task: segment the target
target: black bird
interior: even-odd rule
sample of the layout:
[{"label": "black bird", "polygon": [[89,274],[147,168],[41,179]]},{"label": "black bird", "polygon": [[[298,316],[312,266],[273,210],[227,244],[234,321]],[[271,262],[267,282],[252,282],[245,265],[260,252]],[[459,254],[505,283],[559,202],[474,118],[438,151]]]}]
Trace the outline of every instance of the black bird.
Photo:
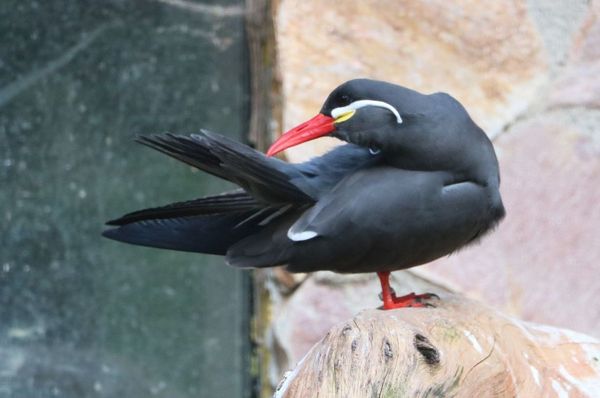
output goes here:
[{"label": "black bird", "polygon": [[[247,146],[205,130],[190,136],[166,134],[138,138],[139,142],[204,171],[237,184],[241,189],[219,195],[133,212],[106,224],[118,227],[104,232],[105,237],[129,243],[176,250],[224,255],[229,265],[242,268],[284,265],[292,272],[327,270],[343,273],[377,272],[381,279],[384,309],[408,306],[423,306],[422,299],[431,296],[412,294],[398,298],[389,285],[389,272],[423,264],[453,252],[479,238],[497,224],[505,214],[499,190],[500,179],[497,159],[491,142],[458,101],[444,92],[427,95],[396,85],[368,79],[355,79],[342,84],[331,93],[317,116],[285,133],[269,149],[267,156]],[[270,156],[287,148],[326,135],[337,137],[347,142],[322,156],[301,164],[290,164]]]}]

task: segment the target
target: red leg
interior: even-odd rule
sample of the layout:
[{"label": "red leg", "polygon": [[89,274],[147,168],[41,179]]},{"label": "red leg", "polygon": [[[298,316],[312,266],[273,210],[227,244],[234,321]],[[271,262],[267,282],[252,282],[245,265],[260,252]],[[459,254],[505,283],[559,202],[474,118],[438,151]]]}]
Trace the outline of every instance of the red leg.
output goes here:
[{"label": "red leg", "polygon": [[389,283],[389,279],[390,271],[384,272],[377,272],[378,277],[379,277],[382,289],[382,295],[383,307],[385,310],[394,308],[393,297],[396,295],[392,293]]},{"label": "red leg", "polygon": [[430,306],[422,301],[433,298],[439,298],[436,294],[428,294],[430,293],[417,295],[413,293],[403,296],[397,297],[390,286],[389,279],[390,272],[376,272],[380,280],[382,288],[383,309],[385,310],[398,308],[413,307],[423,307]]}]

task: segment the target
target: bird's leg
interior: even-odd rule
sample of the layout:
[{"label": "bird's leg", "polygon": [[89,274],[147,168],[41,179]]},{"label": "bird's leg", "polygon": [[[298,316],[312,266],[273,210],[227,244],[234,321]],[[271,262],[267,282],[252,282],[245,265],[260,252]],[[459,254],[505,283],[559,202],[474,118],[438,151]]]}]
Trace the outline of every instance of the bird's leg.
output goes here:
[{"label": "bird's leg", "polygon": [[381,298],[383,302],[383,309],[385,310],[395,308],[394,306],[393,297],[395,297],[395,293],[393,293],[390,286],[389,281],[390,271],[386,271],[384,272],[377,272],[381,284],[382,290]]},{"label": "bird's leg", "polygon": [[413,292],[407,295],[398,297],[390,286],[389,281],[390,271],[383,272],[376,272],[380,280],[382,288],[382,294],[383,308],[384,310],[409,307],[420,307],[433,306],[424,302],[424,301],[432,298],[439,298],[437,295],[429,293],[417,295]]}]

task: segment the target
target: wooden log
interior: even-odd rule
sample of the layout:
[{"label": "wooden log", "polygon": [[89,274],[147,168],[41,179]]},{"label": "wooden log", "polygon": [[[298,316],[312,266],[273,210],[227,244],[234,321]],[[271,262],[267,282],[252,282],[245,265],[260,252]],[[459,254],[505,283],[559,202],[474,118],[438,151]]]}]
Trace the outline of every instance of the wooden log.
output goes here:
[{"label": "wooden log", "polygon": [[293,371],[287,373],[275,392],[275,398],[312,397],[494,397],[600,397],[600,342],[594,338],[568,330],[524,322],[502,314],[477,302],[452,294],[432,302],[437,308],[412,308],[384,311],[375,309],[363,311],[351,319],[332,328],[322,340],[315,345]]}]

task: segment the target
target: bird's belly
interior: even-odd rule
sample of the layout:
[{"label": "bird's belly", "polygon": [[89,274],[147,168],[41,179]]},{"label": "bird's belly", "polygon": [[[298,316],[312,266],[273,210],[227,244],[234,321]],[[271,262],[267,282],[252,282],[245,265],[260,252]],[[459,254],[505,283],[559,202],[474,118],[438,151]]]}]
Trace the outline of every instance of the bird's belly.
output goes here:
[{"label": "bird's belly", "polygon": [[[482,188],[475,186],[462,187],[462,193],[458,189],[450,191],[443,189],[435,199],[416,205],[405,212],[393,214],[388,218],[387,223],[396,225],[389,229],[397,231],[374,237],[374,243],[370,255],[372,264],[377,263],[377,267],[392,271],[411,267],[427,263],[443,256],[448,255],[466,245],[479,235],[483,233],[493,224],[490,220],[492,216],[489,210],[489,204],[483,195],[479,192]],[[363,263],[368,264],[369,260]]]},{"label": "bird's belly", "polygon": [[399,205],[394,208],[395,200],[388,195],[385,200],[378,201],[378,195],[370,198],[373,213],[350,218],[343,228],[344,236],[326,236],[319,238],[305,247],[312,253],[310,263],[292,265],[292,269],[309,267],[315,269],[326,269],[342,273],[356,273],[400,270],[423,264],[449,254],[467,244],[490,227],[493,223],[489,203],[482,187],[472,184],[448,189],[440,187],[436,191],[424,193],[422,197],[408,202],[399,199]]}]

